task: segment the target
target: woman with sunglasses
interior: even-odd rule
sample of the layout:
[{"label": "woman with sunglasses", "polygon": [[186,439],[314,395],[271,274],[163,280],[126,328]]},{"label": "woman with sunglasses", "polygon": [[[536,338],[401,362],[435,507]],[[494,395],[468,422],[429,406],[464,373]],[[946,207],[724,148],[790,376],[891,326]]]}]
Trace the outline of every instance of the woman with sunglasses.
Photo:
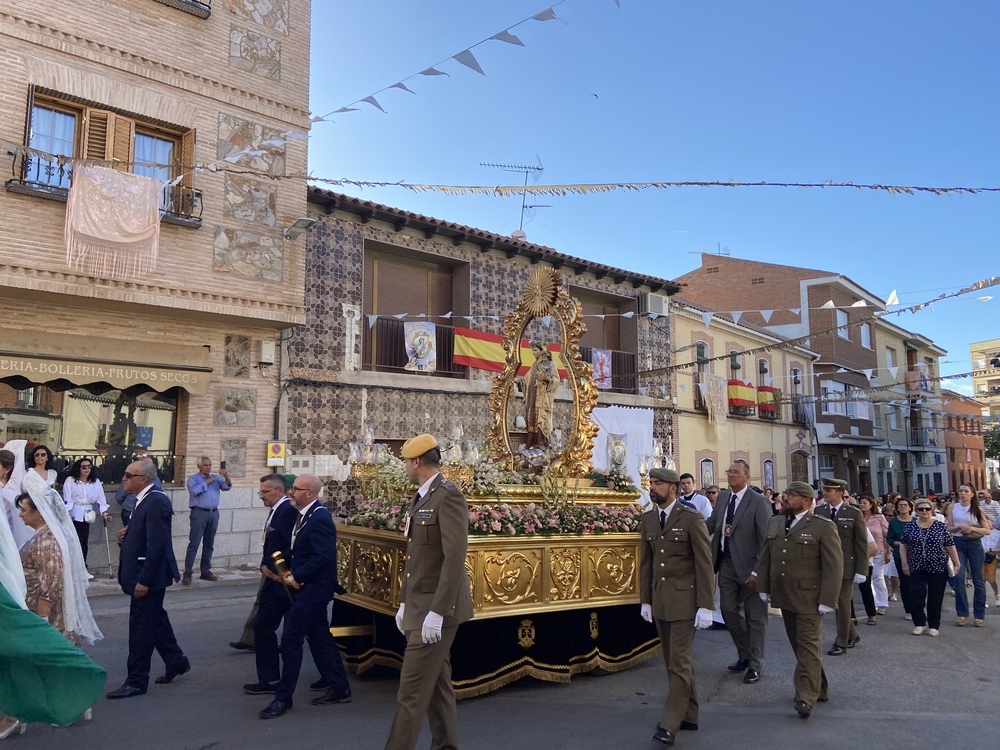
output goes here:
[{"label": "woman with sunglasses", "polygon": [[974,589],[973,610],[975,627],[981,627],[985,624],[986,591],[983,569],[985,553],[981,539],[990,533],[991,527],[979,505],[975,488],[969,484],[960,484],[958,491],[958,501],[948,506],[946,527],[953,534],[957,554],[965,569],[960,576],[956,567],[956,574],[950,578],[949,583],[955,592],[956,602],[957,626],[963,626],[968,622],[969,608],[965,582],[967,571],[972,580]]},{"label": "woman with sunglasses", "polygon": [[905,619],[912,619],[909,598],[909,591],[910,577],[903,572],[900,554],[900,541],[906,527],[913,519],[914,512],[912,501],[898,493],[893,493],[890,497],[890,501],[895,509],[895,515],[889,519],[888,530],[886,534],[886,544],[892,551],[892,563],[898,579],[898,586],[905,613]]},{"label": "woman with sunglasses", "polygon": [[57,477],[57,473],[51,465],[54,457],[46,445],[40,445],[33,448],[26,458],[26,464],[30,467],[29,471],[38,475],[45,483],[49,488],[54,487]]},{"label": "woman with sunglasses", "polygon": [[63,485],[63,499],[72,519],[79,540],[85,564],[87,557],[91,523],[97,519],[92,506],[97,504],[106,523],[110,522],[109,507],[102,485],[98,477],[91,458],[81,458],[74,463]]},{"label": "woman with sunglasses", "polygon": [[925,498],[920,498],[915,503],[917,518],[906,525],[900,543],[901,572],[909,578],[909,606],[914,624],[913,635],[928,634],[935,637],[939,635],[942,604],[945,590],[948,580],[948,561],[950,557],[957,574],[962,568],[955,548],[955,543],[945,524],[933,518],[934,506]]}]

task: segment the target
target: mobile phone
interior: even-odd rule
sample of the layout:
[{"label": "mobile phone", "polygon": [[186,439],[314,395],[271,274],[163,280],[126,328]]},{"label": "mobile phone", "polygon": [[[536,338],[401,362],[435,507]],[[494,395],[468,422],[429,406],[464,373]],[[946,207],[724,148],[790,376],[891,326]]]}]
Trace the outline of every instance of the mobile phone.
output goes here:
[{"label": "mobile phone", "polygon": [[221,462],[220,460],[220,469],[223,470],[227,469],[227,462],[226,460],[222,460]]}]

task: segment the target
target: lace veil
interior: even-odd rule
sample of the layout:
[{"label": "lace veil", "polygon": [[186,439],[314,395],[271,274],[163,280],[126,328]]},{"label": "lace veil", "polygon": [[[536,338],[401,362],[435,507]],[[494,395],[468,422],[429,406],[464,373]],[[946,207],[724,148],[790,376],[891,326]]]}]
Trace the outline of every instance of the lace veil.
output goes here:
[{"label": "lace veil", "polygon": [[16,547],[20,547],[33,535],[33,531],[24,524],[15,505],[15,499],[21,493],[22,483],[26,473],[24,457],[27,440],[20,439],[7,442],[5,448],[13,453],[15,462],[11,475],[4,488],[0,491],[2,495],[4,508]]}]

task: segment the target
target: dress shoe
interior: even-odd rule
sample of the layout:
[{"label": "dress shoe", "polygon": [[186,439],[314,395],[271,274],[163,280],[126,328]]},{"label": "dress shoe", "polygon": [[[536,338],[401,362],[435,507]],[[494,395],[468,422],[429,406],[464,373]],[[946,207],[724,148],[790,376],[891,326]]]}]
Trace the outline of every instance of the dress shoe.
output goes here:
[{"label": "dress shoe", "polygon": [[796,713],[802,718],[806,719],[810,717],[812,708],[805,702],[800,700],[796,700],[794,706]]},{"label": "dress shoe", "polygon": [[848,638],[847,648],[853,648],[862,641],[859,634],[852,638]]},{"label": "dress shoe", "polygon": [[692,722],[682,721],[679,726],[679,730],[684,731],[698,731],[699,727],[697,723]]},{"label": "dress shoe", "polygon": [[311,704],[319,706],[347,703],[351,702],[352,698],[350,690],[345,693],[334,693],[332,690],[324,695],[311,700]]},{"label": "dress shoe", "polygon": [[327,692],[333,687],[333,683],[331,681],[321,678],[321,679],[310,684],[308,688],[312,691],[321,692]]},{"label": "dress shoe", "polygon": [[652,740],[665,746],[673,746],[674,742],[674,735],[668,731],[659,727],[658,726],[656,731],[652,738]]},{"label": "dress shoe", "polygon": [[192,577],[191,573],[185,573],[182,575],[181,584],[184,585],[191,585],[192,581]]},{"label": "dress shoe", "polygon": [[838,656],[842,655],[846,653],[846,648],[840,646],[835,643],[827,652],[828,655],[833,656]]},{"label": "dress shoe", "polygon": [[868,617],[867,620],[867,625],[871,626],[875,626],[877,623],[877,621],[876,617]]},{"label": "dress shoe", "polygon": [[253,645],[247,644],[241,641],[228,642],[229,647],[236,650],[254,652],[255,648]]},{"label": "dress shoe", "polygon": [[760,676],[759,671],[751,668],[747,670],[745,675],[742,681],[747,684],[755,684],[760,681]]},{"label": "dress shoe", "polygon": [[733,672],[743,672],[749,668],[749,660],[739,660],[727,666],[727,670]]},{"label": "dress shoe", "polygon": [[259,718],[264,719],[269,719],[276,718],[286,713],[292,709],[292,702],[285,702],[275,699],[262,710],[258,714]]},{"label": "dress shoe", "polygon": [[200,574],[200,580],[210,581],[214,582],[219,580],[217,576],[210,571]]},{"label": "dress shoe", "polygon": [[121,699],[133,697],[145,694],[147,692],[146,688],[141,688],[126,684],[124,684],[118,689],[107,694],[105,698],[112,699]]},{"label": "dress shoe", "polygon": [[165,674],[155,679],[155,684],[169,684],[177,677],[187,673],[192,669],[189,661],[185,659],[184,663],[176,667],[167,666]]},{"label": "dress shoe", "polygon": [[823,702],[821,703],[829,702],[829,696],[827,695],[822,695],[817,698],[817,702]]},{"label": "dress shoe", "polygon": [[279,683],[270,683],[261,682],[257,683],[252,683],[243,685],[243,692],[250,695],[256,695],[275,694]]}]

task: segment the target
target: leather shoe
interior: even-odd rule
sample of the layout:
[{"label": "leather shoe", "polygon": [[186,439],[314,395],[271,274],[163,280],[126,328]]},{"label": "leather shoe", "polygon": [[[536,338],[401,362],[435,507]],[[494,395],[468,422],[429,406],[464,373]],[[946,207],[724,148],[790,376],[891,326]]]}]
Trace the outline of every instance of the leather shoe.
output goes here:
[{"label": "leather shoe", "polygon": [[847,648],[853,648],[862,641],[859,634],[852,639],[848,639]]},{"label": "leather shoe", "polygon": [[256,695],[275,694],[279,683],[268,683],[260,682],[258,683],[243,684],[243,692],[250,695]]},{"label": "leather shoe", "polygon": [[285,702],[275,699],[262,710],[258,714],[259,718],[264,719],[269,719],[276,718],[286,713],[292,709],[292,702]]},{"label": "leather shoe", "polygon": [[697,723],[682,721],[679,726],[679,730],[684,731],[698,731],[699,727]]},{"label": "leather shoe", "polygon": [[735,672],[742,672],[748,669],[749,665],[749,660],[739,660],[727,666],[728,671]]},{"label": "leather shoe", "polygon": [[810,717],[812,708],[805,702],[800,700],[796,700],[794,706],[796,713],[802,718],[806,719]]},{"label": "leather shoe", "polygon": [[210,581],[214,582],[219,580],[217,576],[210,571],[200,575],[200,580]]},{"label": "leather shoe", "polygon": [[835,643],[827,652],[828,655],[833,656],[838,656],[842,655],[846,653],[846,648],[840,646]]},{"label": "leather shoe", "polygon": [[192,669],[189,661],[185,659],[184,663],[178,667],[167,667],[165,674],[155,679],[155,684],[169,684],[177,677],[187,673]]},{"label": "leather shoe", "polygon": [[747,670],[745,675],[742,681],[747,684],[755,684],[760,681],[760,676],[759,671],[751,668]]},{"label": "leather shoe", "polygon": [[829,702],[829,696],[827,695],[822,695],[817,698],[817,702]]},{"label": "leather shoe", "polygon": [[237,650],[255,652],[255,646],[245,643],[241,641],[228,642],[229,647]]},{"label": "leather shoe", "polygon": [[144,688],[140,688],[132,685],[124,684],[118,689],[107,694],[105,698],[112,699],[123,699],[145,694],[148,691]]},{"label": "leather shoe", "polygon": [[334,693],[331,689],[331,691],[322,696],[312,699],[310,704],[320,706],[347,703],[351,702],[352,698],[350,690],[345,693]]},{"label": "leather shoe", "polygon": [[668,731],[659,727],[658,726],[654,736],[653,734],[652,740],[666,746],[673,746],[674,742],[674,735]]},{"label": "leather shoe", "polygon": [[321,679],[310,684],[308,688],[312,691],[323,692],[330,691],[334,684],[330,681],[322,678]]},{"label": "leather shoe", "polygon": [[192,577],[191,573],[185,573],[182,575],[181,584],[184,585],[191,585],[192,581]]}]

